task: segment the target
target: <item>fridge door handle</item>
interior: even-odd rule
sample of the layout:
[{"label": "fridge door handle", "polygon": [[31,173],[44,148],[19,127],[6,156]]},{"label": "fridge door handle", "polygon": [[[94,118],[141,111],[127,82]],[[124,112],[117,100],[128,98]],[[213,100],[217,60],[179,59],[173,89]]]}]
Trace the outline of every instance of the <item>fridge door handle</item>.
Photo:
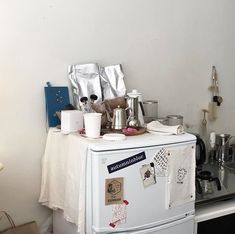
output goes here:
[{"label": "fridge door handle", "polygon": [[[126,228],[120,228],[117,230],[106,229],[98,230],[93,226],[92,230],[93,228],[94,233],[116,233],[120,232],[121,233],[126,232],[124,233],[129,232],[133,234],[143,234],[152,233],[156,231],[160,231],[166,229],[171,228],[178,225],[186,223],[188,221],[190,221],[191,219],[194,224],[194,214],[186,214],[183,218],[177,219],[173,221],[155,226],[150,227],[142,226],[138,226],[138,228],[124,229]],[[190,234],[192,233],[188,233],[186,234]],[[193,228],[193,224],[192,225]]]},{"label": "fridge door handle", "polygon": [[[178,225],[186,223],[186,222],[191,220],[192,222],[192,230],[193,232],[194,222],[194,215],[188,215],[188,216],[179,220],[178,220],[165,224],[155,227],[148,229],[146,229],[138,231],[134,231],[133,233],[138,234],[144,234],[153,233],[154,230],[154,233],[158,231],[160,232],[162,230],[171,228]],[[190,234],[192,233],[187,233]]]}]

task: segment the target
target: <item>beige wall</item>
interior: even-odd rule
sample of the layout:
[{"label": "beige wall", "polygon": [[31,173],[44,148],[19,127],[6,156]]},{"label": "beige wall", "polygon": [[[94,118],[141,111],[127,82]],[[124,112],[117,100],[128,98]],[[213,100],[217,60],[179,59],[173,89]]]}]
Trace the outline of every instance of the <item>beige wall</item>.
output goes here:
[{"label": "beige wall", "polygon": [[234,106],[235,68],[234,64],[235,58],[235,2],[231,0],[197,0],[170,0],[47,0],[6,0],[0,2],[0,105],[1,109],[0,120],[0,161],[4,163],[5,167],[0,176],[0,207],[9,211],[18,223],[34,219],[40,224],[46,219],[49,214],[45,208],[40,206],[37,202],[40,186],[40,161],[44,151],[46,137],[45,122],[45,109],[43,88],[47,80],[56,85],[67,85],[67,65],[75,63],[97,62],[103,65],[122,63],[128,90],[135,88],[142,92],[144,99],[152,98],[159,100],[159,116],[164,116],[168,114],[180,114],[184,116],[184,122],[189,124],[192,131],[198,131],[201,115],[201,109],[206,107],[211,96],[207,89],[210,84],[211,66],[216,66],[221,87],[221,94],[224,98],[224,102],[219,110],[218,119],[214,124],[210,124],[209,128],[218,132],[223,132],[235,134],[235,110]]}]

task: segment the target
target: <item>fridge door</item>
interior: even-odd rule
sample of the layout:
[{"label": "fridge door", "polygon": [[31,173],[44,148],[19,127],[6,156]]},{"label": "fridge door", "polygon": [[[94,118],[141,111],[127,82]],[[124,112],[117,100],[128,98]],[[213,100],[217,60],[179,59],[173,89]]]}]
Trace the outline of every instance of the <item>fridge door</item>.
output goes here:
[{"label": "fridge door", "polygon": [[[141,168],[146,165],[150,164],[163,148],[168,152],[176,152],[180,150],[186,151],[191,160],[194,161],[195,149],[195,142],[182,143],[153,147],[124,150],[97,152],[90,152],[88,159],[88,164],[91,164],[90,175],[88,171],[87,177],[89,181],[87,191],[88,196],[87,201],[87,206],[92,209],[92,214],[87,214],[89,218],[87,220],[91,229],[91,233],[119,232],[130,231],[135,231],[150,228],[172,222],[184,218],[188,215],[194,213],[194,198],[189,202],[181,203],[181,205],[169,207],[169,186],[168,176],[160,173],[156,178],[156,183],[145,183],[141,173]],[[111,192],[114,187],[114,196],[110,198],[109,189]],[[119,197],[115,195],[116,190],[122,190]],[[117,201],[122,204],[111,204]]]}]

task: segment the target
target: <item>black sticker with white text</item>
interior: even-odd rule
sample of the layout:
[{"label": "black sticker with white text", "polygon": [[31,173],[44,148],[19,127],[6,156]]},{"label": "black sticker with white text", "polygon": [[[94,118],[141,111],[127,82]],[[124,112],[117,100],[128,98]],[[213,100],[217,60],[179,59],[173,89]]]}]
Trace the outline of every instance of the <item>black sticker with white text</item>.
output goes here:
[{"label": "black sticker with white text", "polygon": [[146,156],[144,151],[140,153],[125,159],[114,163],[107,166],[107,168],[110,174],[111,173],[112,173],[127,167],[139,162],[146,159]]}]

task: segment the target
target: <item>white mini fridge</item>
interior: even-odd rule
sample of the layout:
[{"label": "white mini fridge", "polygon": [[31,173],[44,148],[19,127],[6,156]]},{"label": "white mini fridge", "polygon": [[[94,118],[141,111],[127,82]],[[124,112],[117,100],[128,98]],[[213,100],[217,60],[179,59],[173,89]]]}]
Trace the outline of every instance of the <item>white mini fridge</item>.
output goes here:
[{"label": "white mini fridge", "polygon": [[[57,133],[53,133],[53,137],[58,138],[59,145],[64,144],[73,144],[74,156],[72,164],[78,163],[79,154],[76,158],[76,149],[81,141],[87,145],[85,169],[85,202],[83,202],[85,209],[85,229],[88,234],[110,233],[147,234],[193,234],[194,216],[195,186],[195,148],[196,140],[195,136],[186,133],[181,135],[160,135],[149,133],[136,136],[131,136],[121,141],[109,141],[102,139],[95,140],[87,139],[75,134],[68,138]],[[53,220],[54,234],[76,234],[78,229],[76,225],[65,221],[63,211],[58,210],[53,212]],[[71,191],[67,191],[69,198],[75,199],[72,195]],[[65,163],[68,155],[63,156]],[[51,161],[55,164],[57,157]],[[72,172],[68,171],[69,176]]]},{"label": "white mini fridge", "polygon": [[195,195],[195,136],[188,134],[163,136],[148,133],[143,135],[129,137],[127,140],[114,142],[103,141],[98,143],[90,143],[87,158],[86,191],[86,233],[142,233],[169,234],[193,234],[194,205]]}]

